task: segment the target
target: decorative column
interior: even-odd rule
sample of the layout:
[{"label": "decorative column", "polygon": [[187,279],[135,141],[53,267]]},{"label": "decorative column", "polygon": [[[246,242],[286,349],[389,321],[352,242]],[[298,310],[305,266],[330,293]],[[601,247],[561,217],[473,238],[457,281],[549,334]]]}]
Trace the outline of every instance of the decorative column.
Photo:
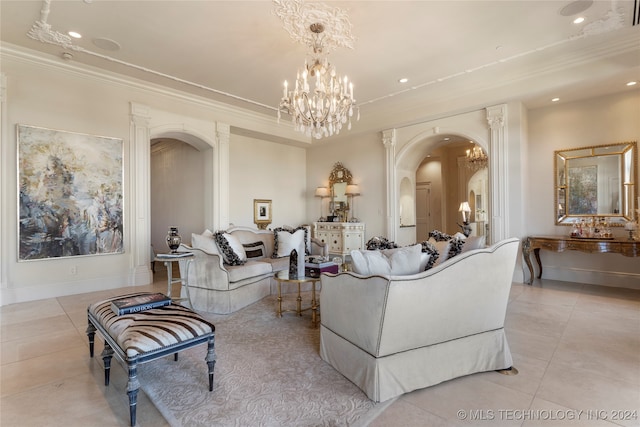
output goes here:
[{"label": "decorative column", "polygon": [[214,191],[213,216],[215,229],[227,229],[229,226],[229,199],[230,195],[229,190],[230,186],[229,179],[229,163],[230,125],[225,123],[215,122],[215,134],[217,149],[217,155],[214,161]]},{"label": "decorative column", "polygon": [[150,251],[150,159],[150,138],[149,134],[150,112],[147,106],[131,103],[129,154],[129,194],[125,201],[129,206],[129,238],[131,254],[130,285],[142,285],[152,283],[153,279],[152,273],[149,267]]},{"label": "decorative column", "polygon": [[395,205],[397,198],[396,178],[397,173],[395,161],[396,154],[395,152],[397,140],[396,129],[390,129],[382,132],[382,141],[385,148],[386,190],[386,230],[385,237],[391,241],[396,241],[397,222],[395,216]]},{"label": "decorative column", "polygon": [[509,232],[507,201],[508,191],[508,146],[505,139],[505,124],[507,120],[507,104],[500,105],[486,108],[487,115],[487,119],[490,129],[490,155],[489,172],[491,209],[490,228],[489,233],[492,242],[497,242],[508,237]]},{"label": "decorative column", "polygon": [[[6,189],[7,181],[8,161],[10,159],[16,159],[8,154],[10,143],[1,143],[0,146],[0,170],[4,171],[0,176],[0,233],[4,236],[9,235],[9,228],[7,214],[10,210],[6,201],[9,193]],[[4,141],[8,141],[6,133],[8,128],[6,125],[7,116],[6,105],[6,91],[7,81],[5,73],[0,73],[0,140]],[[9,241],[14,239],[4,238],[0,240],[0,289],[5,289],[9,283],[6,275],[8,268],[6,264],[9,258],[8,247]]]}]

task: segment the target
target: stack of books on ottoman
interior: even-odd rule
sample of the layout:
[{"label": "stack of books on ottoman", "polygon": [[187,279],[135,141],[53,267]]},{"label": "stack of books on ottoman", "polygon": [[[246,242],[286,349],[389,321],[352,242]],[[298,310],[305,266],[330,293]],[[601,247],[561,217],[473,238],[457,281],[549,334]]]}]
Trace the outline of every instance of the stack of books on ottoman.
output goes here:
[{"label": "stack of books on ottoman", "polygon": [[318,263],[310,262],[305,262],[305,276],[310,277],[319,278],[322,272],[337,274],[339,271],[339,265],[335,263],[331,262],[322,262]]},{"label": "stack of books on ottoman", "polygon": [[137,295],[136,296],[120,298],[112,301],[111,306],[112,311],[117,315],[131,314],[151,309],[170,305],[172,301],[171,298],[161,293],[153,293],[149,294]]}]

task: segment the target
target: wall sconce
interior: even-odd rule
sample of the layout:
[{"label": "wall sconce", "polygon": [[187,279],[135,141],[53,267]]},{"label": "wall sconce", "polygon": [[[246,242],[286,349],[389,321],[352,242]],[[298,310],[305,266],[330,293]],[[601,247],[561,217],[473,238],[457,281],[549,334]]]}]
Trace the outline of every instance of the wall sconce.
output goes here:
[{"label": "wall sconce", "polygon": [[315,191],[315,197],[319,197],[321,201],[320,202],[320,212],[321,214],[319,219],[317,221],[322,222],[326,221],[326,219],[323,215],[323,209],[322,211],[323,203],[323,199],[331,196],[328,188],[326,187],[317,187]]},{"label": "wall sconce", "polygon": [[354,184],[350,184],[346,186],[345,195],[349,196],[351,198],[352,214],[351,219],[350,217],[349,222],[359,222],[359,220],[355,215],[355,205],[353,199],[354,196],[359,196],[360,194],[358,185]]}]

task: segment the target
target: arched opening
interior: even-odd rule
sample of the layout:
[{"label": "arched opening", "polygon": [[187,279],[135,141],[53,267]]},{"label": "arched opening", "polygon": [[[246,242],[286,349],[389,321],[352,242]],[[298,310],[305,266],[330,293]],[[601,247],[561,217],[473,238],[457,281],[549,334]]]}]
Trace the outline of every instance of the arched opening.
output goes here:
[{"label": "arched opening", "polygon": [[[466,160],[466,153],[470,141],[483,145],[472,136],[450,131],[445,134],[430,135],[421,139],[416,138],[398,155],[396,165],[399,182],[397,206],[402,208],[402,223],[405,224],[404,215],[406,208],[406,183],[411,182],[411,194],[415,203],[409,210],[415,213],[415,235],[413,239],[406,233],[398,233],[398,241],[404,244],[426,240],[430,231],[437,230],[450,234],[462,231],[463,217],[459,210],[461,203],[468,202],[472,212],[465,213],[465,217],[470,223],[473,235],[482,235],[488,233],[487,210],[490,205],[488,171],[486,167],[479,170],[468,167]],[[412,174],[411,179],[406,181],[403,176]],[[477,211],[479,202],[482,210],[481,214]]]}]

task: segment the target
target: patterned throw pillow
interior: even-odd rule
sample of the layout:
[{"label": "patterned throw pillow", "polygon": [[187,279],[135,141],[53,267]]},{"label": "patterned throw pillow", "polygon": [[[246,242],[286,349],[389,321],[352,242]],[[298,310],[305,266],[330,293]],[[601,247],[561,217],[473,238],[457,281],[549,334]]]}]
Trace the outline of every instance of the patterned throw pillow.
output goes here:
[{"label": "patterned throw pillow", "polygon": [[423,270],[426,271],[432,268],[439,257],[439,254],[435,246],[431,243],[427,241],[421,242],[422,248],[422,257],[424,257],[420,259],[426,258],[425,265]]},{"label": "patterned throw pillow", "polygon": [[223,231],[218,231],[213,235],[219,250],[223,257],[225,263],[229,265],[243,265],[246,261],[246,254],[242,245],[237,238]]},{"label": "patterned throw pillow", "polygon": [[243,244],[247,258],[248,259],[260,259],[265,258],[266,250],[264,243],[265,242],[259,241],[251,243]]},{"label": "patterned throw pillow", "polygon": [[438,230],[434,230],[429,232],[429,237],[434,239],[437,242],[443,241],[447,241],[452,240],[453,236],[446,233],[444,233]]},{"label": "patterned throw pillow", "polygon": [[392,242],[385,238],[380,236],[377,236],[370,239],[366,244],[367,250],[373,250],[394,249],[399,247],[396,243]]},{"label": "patterned throw pillow", "polygon": [[448,244],[444,246],[442,251],[439,252],[442,254],[441,262],[453,257],[461,253],[464,243],[464,239],[458,236],[453,236],[443,232],[436,230],[434,230],[429,233],[430,241],[432,238],[434,242],[448,242]]},{"label": "patterned throw pillow", "polygon": [[274,250],[272,258],[279,258],[289,256],[292,250],[295,249],[297,250],[302,244],[305,249],[305,253],[307,253],[308,230],[307,227],[301,226],[293,229],[283,227],[275,228],[274,231]]}]

